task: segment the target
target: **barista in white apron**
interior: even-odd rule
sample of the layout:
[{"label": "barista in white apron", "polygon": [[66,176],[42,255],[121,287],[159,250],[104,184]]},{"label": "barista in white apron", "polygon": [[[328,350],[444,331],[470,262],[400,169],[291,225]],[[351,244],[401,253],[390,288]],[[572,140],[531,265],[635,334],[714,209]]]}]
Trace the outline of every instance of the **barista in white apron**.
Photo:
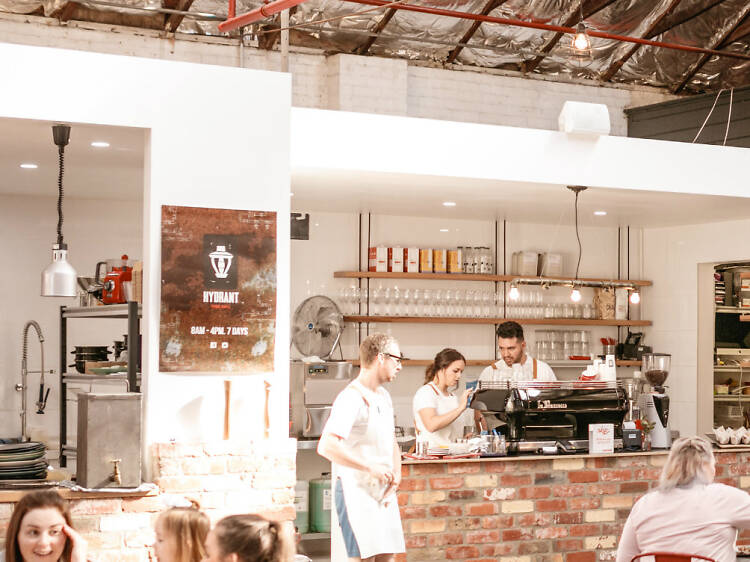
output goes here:
[{"label": "barista in white apron", "polygon": [[[318,452],[332,462],[334,475],[333,490],[337,517],[348,560],[371,560],[379,562],[392,562],[395,554],[405,552],[405,547],[396,492],[401,479],[401,453],[395,438],[393,406],[389,394],[381,385],[393,380],[401,367],[401,356],[399,346],[393,338],[384,334],[374,334],[364,339],[360,347],[361,370],[358,377],[337,396],[319,442]],[[340,560],[332,555],[334,561]]]},{"label": "barista in white apron", "polygon": [[472,423],[471,416],[467,415],[466,408],[472,391],[464,391],[460,398],[449,390],[457,385],[466,364],[464,356],[454,349],[446,348],[438,353],[432,363],[426,370],[425,383],[415,394],[413,401],[413,411],[418,439],[427,441],[430,448],[448,445],[456,440],[464,437],[463,427]]},{"label": "barista in white apron", "polygon": [[479,382],[493,382],[510,381],[514,382],[531,381],[537,381],[548,382],[557,380],[552,368],[546,363],[528,355],[522,327],[516,322],[508,321],[499,325],[496,332],[499,352],[502,359],[485,368],[480,375]]}]

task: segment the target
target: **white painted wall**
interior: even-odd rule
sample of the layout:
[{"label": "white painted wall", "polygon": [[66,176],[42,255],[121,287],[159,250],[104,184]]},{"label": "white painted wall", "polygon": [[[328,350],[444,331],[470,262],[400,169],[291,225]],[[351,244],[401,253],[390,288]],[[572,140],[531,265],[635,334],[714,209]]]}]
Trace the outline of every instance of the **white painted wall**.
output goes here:
[{"label": "white painted wall", "polygon": [[[557,130],[557,119],[565,100],[605,103],[609,108],[613,135],[627,135],[627,122],[622,109],[670,100],[675,97],[658,90],[644,87],[605,87],[593,82],[561,82],[488,69],[468,69],[456,66],[456,71],[419,65],[405,60],[340,54],[329,56],[311,49],[293,49],[288,66],[293,77],[292,102],[294,106],[420,117],[436,119]],[[239,47],[237,40],[214,37],[200,37],[178,34],[174,40],[157,31],[71,21],[61,25],[57,20],[26,15],[0,14],[0,37],[9,42],[151,58],[267,70],[281,70],[280,52]]]},{"label": "white painted wall", "polygon": [[[33,438],[57,444],[59,417],[59,306],[75,304],[75,299],[40,298],[40,274],[51,259],[51,245],[56,239],[56,197],[0,196],[0,260],[7,264],[3,282],[3,313],[0,317],[0,369],[5,374],[0,385],[0,425],[3,429],[1,437],[20,436],[20,394],[13,387],[21,381],[22,330],[26,321],[33,319],[39,322],[44,336],[45,370],[54,369],[55,374],[45,376],[45,383],[51,387],[46,413],[38,416],[34,404],[38,395],[39,374],[29,374],[28,409],[28,429]],[[108,258],[115,258],[125,253],[132,259],[140,259],[142,255],[142,204],[132,201],[105,201],[65,198],[63,231],[71,262],[79,274],[93,276],[96,262]],[[68,327],[68,352],[76,345],[110,345],[128,331],[126,321],[107,319],[94,321],[70,320]],[[30,328],[28,362],[30,371],[40,369],[40,350],[35,330]],[[50,456],[56,456],[56,451],[50,449]],[[73,356],[68,353],[66,357],[72,361]]]},{"label": "white painted wall", "polygon": [[[143,222],[144,282],[144,357],[147,443],[175,438],[184,441],[221,438],[223,378],[158,374],[160,205],[169,204],[278,211],[278,295],[288,295],[289,261],[289,184],[288,120],[291,93],[289,76],[275,73],[241,71],[231,68],[101,55],[81,52],[0,44],[0,69],[5,85],[0,91],[0,116],[142,127],[150,131],[147,147]],[[259,437],[262,425],[263,377],[235,377],[234,436]],[[288,350],[281,344],[276,349],[271,406],[271,435],[286,436],[288,428]],[[288,300],[282,296],[277,301],[277,338],[282,342],[288,340]],[[46,260],[46,249],[39,258]]]},{"label": "white painted wall", "polygon": [[698,378],[713,377],[711,372],[699,372],[697,359],[698,333],[697,329],[698,313],[698,265],[702,263],[714,263],[739,260],[750,260],[750,249],[747,243],[747,237],[750,230],[750,220],[745,220],[658,229],[649,228],[644,231],[644,274],[655,283],[650,290],[650,298],[643,301],[643,314],[654,321],[654,327],[650,331],[650,342],[656,351],[672,354],[672,371],[668,383],[671,400],[671,426],[680,430],[684,436],[709,429],[697,427],[696,418]]},{"label": "white painted wall", "polygon": [[[339,302],[340,289],[357,284],[355,279],[333,279],[333,271],[357,270],[358,216],[354,213],[323,213],[313,212],[310,217],[310,240],[292,240],[291,260],[292,266],[291,302],[293,311],[307,296],[323,294]],[[371,221],[371,240],[374,245],[414,245],[419,247],[494,246],[495,222],[474,220],[452,220],[418,217],[373,215]],[[430,359],[444,347],[455,347],[469,359],[493,359],[495,339],[492,325],[372,323],[369,332],[384,331],[397,338],[405,355],[417,359]],[[510,253],[519,250],[533,250],[563,253],[565,274],[574,275],[577,247],[574,230],[563,213],[564,224],[552,225],[508,222],[506,226],[507,237],[508,273],[510,273]],[[583,251],[581,277],[617,278],[617,229],[586,226],[581,229]],[[411,404],[414,392],[423,384],[424,367],[406,367],[389,389],[392,394],[398,424],[412,426]],[[396,280],[371,280],[370,287],[450,289],[468,289],[487,290],[493,288],[491,283],[475,282]],[[345,359],[357,359],[358,335],[354,324],[348,324],[341,340]],[[588,327],[592,331],[593,351],[600,352],[599,337],[617,337],[617,328]],[[563,303],[569,301],[569,291],[562,287],[545,292],[545,299]],[[529,325],[526,329],[527,343],[533,354],[535,329],[549,329],[553,327]],[[631,250],[631,277],[637,278],[637,245],[633,244]],[[580,371],[575,369],[557,369],[559,378],[574,378]],[[480,367],[468,367],[464,380],[474,380],[479,375]],[[502,222],[499,229],[500,269],[502,273]],[[591,302],[591,289],[584,289],[584,301]],[[631,369],[619,368],[620,377],[631,375]],[[293,348],[292,356],[297,359],[301,355]],[[363,249],[368,238],[363,230]],[[449,228],[449,233],[440,232],[440,228]],[[630,232],[634,240],[637,232]],[[644,300],[650,298],[646,290]],[[560,329],[574,329],[569,326]]]}]

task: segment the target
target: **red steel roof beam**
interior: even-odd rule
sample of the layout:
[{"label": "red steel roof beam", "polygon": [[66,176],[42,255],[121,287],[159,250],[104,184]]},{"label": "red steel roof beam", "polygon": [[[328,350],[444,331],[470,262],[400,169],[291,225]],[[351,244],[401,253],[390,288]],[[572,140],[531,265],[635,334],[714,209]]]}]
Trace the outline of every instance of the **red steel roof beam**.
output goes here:
[{"label": "red steel roof beam", "polygon": [[[251,11],[239,16],[231,17],[218,25],[219,30],[223,32],[228,32],[246,26],[262,19],[270,17],[277,13],[303,3],[306,0],[277,0],[263,5]],[[233,0],[230,0],[230,16],[231,14]]]},{"label": "red steel roof beam", "polygon": [[[387,5],[397,10],[404,10],[461,19],[465,19],[511,26],[552,31],[572,35],[576,33],[575,28],[526,21],[507,18],[502,18],[485,15],[405,4],[394,4],[388,0],[345,0],[354,3],[375,6],[383,6]],[[637,37],[624,36],[587,29],[587,34],[591,37],[595,37],[650,46],[722,57],[750,60],[750,55],[738,52],[722,51],[692,46],[658,41]],[[298,4],[305,0],[291,0]],[[219,29],[223,30],[221,26],[228,22],[219,25]]]}]

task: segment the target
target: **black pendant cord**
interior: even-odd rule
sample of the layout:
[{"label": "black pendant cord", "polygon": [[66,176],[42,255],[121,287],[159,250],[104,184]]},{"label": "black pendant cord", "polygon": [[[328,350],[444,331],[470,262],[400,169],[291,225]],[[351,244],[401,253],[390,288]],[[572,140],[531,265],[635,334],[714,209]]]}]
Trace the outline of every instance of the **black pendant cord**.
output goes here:
[{"label": "black pendant cord", "polygon": [[578,246],[578,259],[577,263],[575,276],[575,280],[578,280],[579,271],[582,253],[582,246],[580,237],[579,232],[578,204],[579,191],[577,189],[575,192],[575,227],[576,235]]},{"label": "black pendant cord", "polygon": [[64,194],[63,191],[64,156],[64,147],[59,145],[59,164],[58,187],[58,198],[57,209],[58,213],[57,236],[57,244],[61,247],[63,243],[62,225],[63,223],[63,214],[62,207]]}]

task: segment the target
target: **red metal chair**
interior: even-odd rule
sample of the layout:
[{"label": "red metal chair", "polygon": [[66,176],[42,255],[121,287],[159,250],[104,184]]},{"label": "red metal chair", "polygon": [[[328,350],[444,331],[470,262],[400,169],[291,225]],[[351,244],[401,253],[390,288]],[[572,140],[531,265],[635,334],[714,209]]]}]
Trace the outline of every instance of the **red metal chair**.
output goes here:
[{"label": "red metal chair", "polygon": [[659,552],[651,552],[640,554],[632,558],[631,562],[637,562],[647,557],[653,557],[655,562],[691,562],[694,560],[698,560],[710,562],[717,562],[713,559],[698,555],[682,554]]}]

